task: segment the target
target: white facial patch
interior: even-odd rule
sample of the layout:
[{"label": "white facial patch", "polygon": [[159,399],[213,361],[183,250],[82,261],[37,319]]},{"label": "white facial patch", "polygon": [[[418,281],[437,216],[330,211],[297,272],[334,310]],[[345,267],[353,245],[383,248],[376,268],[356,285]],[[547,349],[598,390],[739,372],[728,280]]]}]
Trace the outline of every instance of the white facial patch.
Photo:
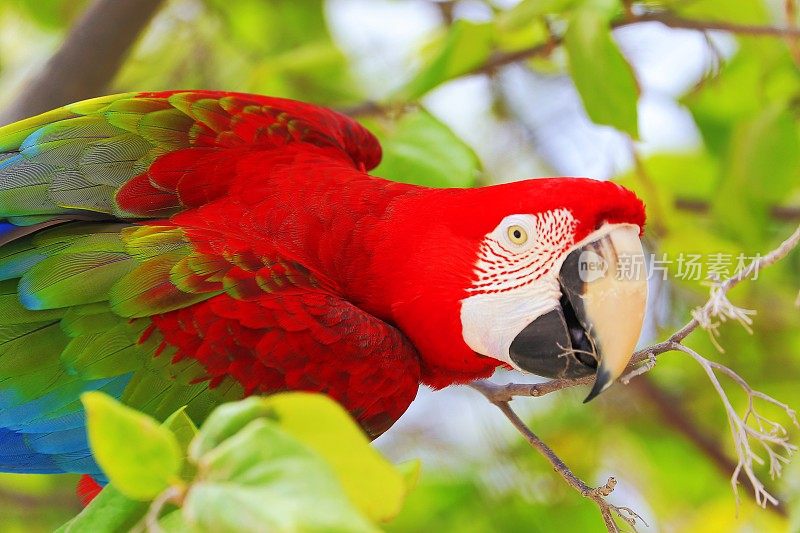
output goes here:
[{"label": "white facial patch", "polygon": [[466,344],[476,352],[511,364],[509,348],[515,337],[532,321],[558,306],[561,293],[558,278],[559,269],[568,252],[574,245],[574,233],[577,222],[567,209],[559,209],[534,215],[518,214],[505,217],[497,227],[483,239],[475,267],[475,278],[461,307],[462,334]]}]

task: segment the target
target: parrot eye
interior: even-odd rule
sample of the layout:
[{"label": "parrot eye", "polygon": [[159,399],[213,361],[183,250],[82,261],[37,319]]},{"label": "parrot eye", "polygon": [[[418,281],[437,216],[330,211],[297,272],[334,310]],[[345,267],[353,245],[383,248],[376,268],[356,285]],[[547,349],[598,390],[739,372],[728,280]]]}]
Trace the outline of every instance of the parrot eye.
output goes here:
[{"label": "parrot eye", "polygon": [[518,245],[522,245],[526,243],[528,239],[528,235],[526,231],[522,226],[518,225],[513,225],[508,228],[507,233],[509,240],[513,243]]}]

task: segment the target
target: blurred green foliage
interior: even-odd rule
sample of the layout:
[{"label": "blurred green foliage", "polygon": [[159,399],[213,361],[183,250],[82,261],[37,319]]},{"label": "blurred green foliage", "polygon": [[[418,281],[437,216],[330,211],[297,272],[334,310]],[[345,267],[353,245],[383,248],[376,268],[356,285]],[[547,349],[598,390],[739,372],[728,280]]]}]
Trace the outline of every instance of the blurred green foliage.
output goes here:
[{"label": "blurred green foliage", "polygon": [[[638,83],[608,26],[626,15],[621,0],[525,0],[507,9],[489,0],[453,3],[484,4],[488,16],[450,21],[444,16],[393,80],[360,80],[348,55],[339,47],[330,23],[330,11],[340,3],[317,0],[172,0],[162,9],[113,82],[112,91],[187,88],[223,89],[286,96],[349,110],[374,94],[369,88],[384,84],[391,87],[380,106],[365,106],[360,117],[381,139],[386,157],[376,174],[436,186],[466,186],[503,179],[490,173],[478,156],[486,147],[472,145],[426,107],[427,96],[454,80],[479,70],[496,55],[550,46],[550,32],[565,36],[565,47],[554,46],[551,55],[523,58],[526,68],[542,74],[571,76],[589,118],[637,138],[641,125],[637,111]],[[800,72],[797,44],[781,38],[737,34],[732,51],[677,100],[689,112],[703,142],[690,152],[641,155],[640,168],[622,172],[618,181],[634,189],[647,203],[650,219],[646,237],[653,251],[673,258],[680,253],[757,255],[771,249],[796,226],[800,194]],[[619,387],[588,408],[580,404],[579,392],[567,391],[542,405],[528,422],[587,482],[600,483],[612,472],[620,481],[619,492],[640,502],[655,531],[797,531],[800,526],[800,468],[796,466],[774,486],[789,504],[793,522],[756,508],[744,494],[738,513],[727,476],[717,471],[704,454],[665,424],[651,404],[629,388]],[[458,468],[426,468],[398,517],[386,527],[392,531],[602,531],[595,507],[568,488],[520,438],[500,438],[489,457],[464,457]],[[757,310],[754,336],[734,324],[723,324],[721,342],[728,350],[719,356],[704,332],[691,335],[688,345],[737,369],[755,387],[791,405],[800,405],[800,318],[796,301],[800,284],[800,256],[797,252],[731,293],[737,304]],[[28,72],[48,59],[86,3],[69,0],[7,0],[0,5],[0,100],[8,103]],[[0,531],[48,531],[74,516],[79,508],[73,495],[76,476],[1,476],[0,484]],[[673,395],[728,455],[733,456],[724,410],[701,369],[679,353],[663,355],[650,377]],[[633,3],[633,13],[648,9],[693,19],[785,27],[798,21],[787,21],[783,0],[649,0]],[[300,487],[285,470],[287,491],[309,487],[307,507],[318,507],[328,488],[341,482],[324,452],[296,448],[297,433],[277,435],[279,428],[262,421],[239,439],[284,439],[272,451],[249,445],[251,463],[291,458],[315,471]],[[691,309],[706,300],[708,287],[701,281],[680,280],[674,261],[657,297],[669,303],[658,326],[662,337],[686,321]],[[185,506],[210,529],[236,527],[240,514],[208,513],[224,495],[210,479],[205,493]],[[77,520],[95,520],[95,510],[115,505],[130,512],[117,523],[122,530],[140,520],[144,508],[111,487]],[[232,496],[265,521],[274,508],[262,504],[275,494],[242,492]],[[498,96],[493,108],[508,125],[519,127],[521,120]],[[346,520],[369,513],[338,501]],[[182,518],[174,512],[166,525],[179,529]],[[235,463],[242,458],[219,454],[214,461]],[[745,398],[731,394],[740,408]],[[192,480],[192,470],[179,474]]]},{"label": "blurred green foliage", "polygon": [[[254,397],[221,406],[213,412],[199,430],[180,409],[162,424],[97,391],[81,397],[86,410],[90,445],[110,482],[88,507],[59,531],[122,531],[154,521],[167,531],[228,531],[261,530],[268,531],[371,532],[377,530],[375,523],[388,521],[396,515],[416,475],[405,474],[380,457],[351,417],[336,402],[320,394],[286,393],[263,398]],[[164,511],[148,517],[149,507]],[[161,501],[159,495],[173,493],[173,498]]]},{"label": "blurred green foliage", "polygon": [[614,14],[615,2],[605,2],[608,6],[597,7],[592,3],[575,11],[571,14],[564,41],[569,57],[570,73],[584,104],[587,114],[595,123],[609,125],[627,133],[634,139],[638,138],[638,128],[637,105],[638,87],[632,71],[613,40],[609,26]]}]

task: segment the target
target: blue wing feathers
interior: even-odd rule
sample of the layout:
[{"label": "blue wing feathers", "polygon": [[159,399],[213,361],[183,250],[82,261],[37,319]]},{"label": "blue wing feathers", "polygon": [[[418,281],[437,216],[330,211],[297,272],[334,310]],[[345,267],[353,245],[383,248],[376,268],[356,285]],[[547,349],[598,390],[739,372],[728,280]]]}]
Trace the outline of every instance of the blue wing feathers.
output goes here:
[{"label": "blue wing feathers", "polygon": [[67,472],[86,473],[100,479],[101,473],[91,454],[85,431],[85,417],[80,403],[74,400],[84,391],[98,390],[119,398],[130,379],[130,374],[87,382],[72,381],[37,399],[19,404],[18,396],[8,389],[0,391],[0,471],[20,473],[60,473]]}]

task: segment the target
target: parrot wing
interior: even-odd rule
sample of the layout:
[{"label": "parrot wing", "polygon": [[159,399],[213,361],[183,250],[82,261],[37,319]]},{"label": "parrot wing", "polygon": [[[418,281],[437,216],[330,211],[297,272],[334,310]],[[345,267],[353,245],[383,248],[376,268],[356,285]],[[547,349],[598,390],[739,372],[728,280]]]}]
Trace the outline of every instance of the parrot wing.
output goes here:
[{"label": "parrot wing", "polygon": [[245,94],[203,91],[182,92],[128,93],[84,101],[0,128],[0,212],[8,221],[0,233],[20,234],[16,228],[73,219],[133,219],[162,218],[205,203],[224,195],[233,177],[236,156],[251,151],[279,151],[289,145],[304,145],[324,151],[325,156],[366,172],[379,163],[382,149],[374,136],[356,122],[333,111],[290,100]]},{"label": "parrot wing", "polygon": [[[98,389],[161,419],[182,405],[199,421],[218,403],[252,393],[289,389],[324,390],[326,383],[310,382],[303,365],[316,353],[329,358],[314,363],[330,368],[329,382],[350,378],[336,373],[336,357],[365,360],[364,369],[375,369],[374,355],[379,353],[387,365],[414,359],[415,351],[399,331],[324,290],[325,281],[298,263],[275,252],[258,255],[219,244],[214,251],[202,250],[168,217],[224,196],[233,179],[235,162],[243,152],[279,153],[289,147],[307,145],[338,165],[364,171],[377,165],[381,150],[375,138],[354,121],[330,111],[293,101],[250,95],[194,91],[190,92],[126,94],[87,101],[0,128],[0,249],[0,470],[22,472],[83,472],[104,480],[89,451],[79,394]],[[387,408],[374,399],[358,407],[360,419],[377,434],[388,427]],[[416,390],[414,367],[389,384],[373,378],[370,385],[386,391]],[[291,360],[295,367],[275,370],[270,358]]]}]

